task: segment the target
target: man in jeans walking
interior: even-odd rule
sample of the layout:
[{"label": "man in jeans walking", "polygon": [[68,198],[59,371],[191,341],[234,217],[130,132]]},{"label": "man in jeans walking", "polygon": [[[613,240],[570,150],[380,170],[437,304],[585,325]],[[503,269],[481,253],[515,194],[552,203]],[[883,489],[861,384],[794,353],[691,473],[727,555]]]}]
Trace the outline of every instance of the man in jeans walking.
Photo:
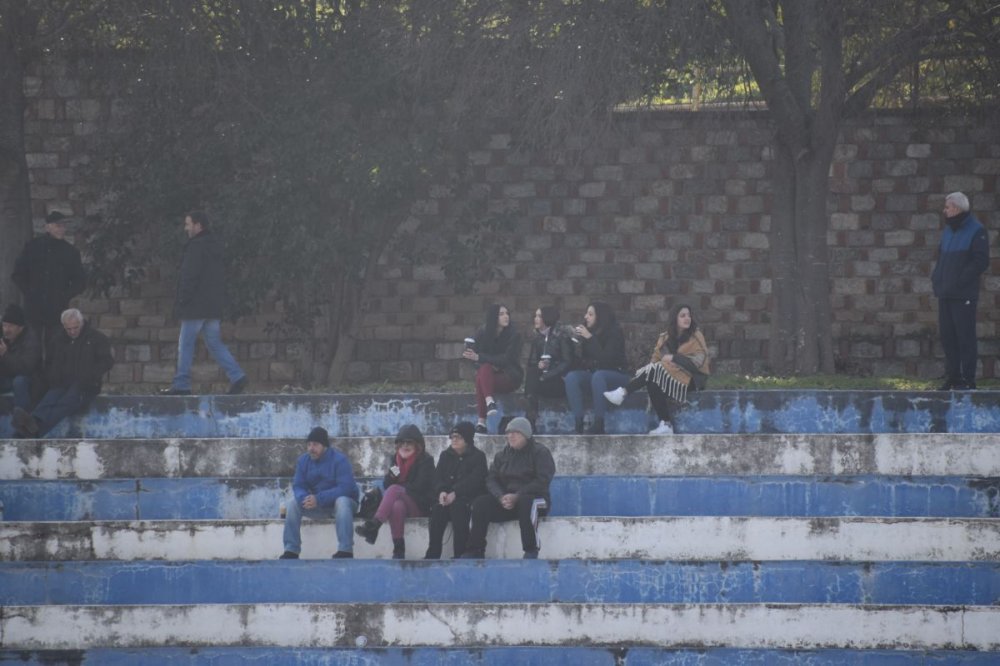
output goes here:
[{"label": "man in jeans walking", "polygon": [[185,216],[184,230],[188,237],[183,253],[178,279],[176,313],[181,320],[176,373],[171,387],[160,391],[166,395],[191,395],[191,368],[196,340],[201,334],[211,355],[225,372],[230,383],[228,394],[241,394],[245,389],[248,381],[246,375],[221,339],[220,324],[225,305],[225,279],[222,247],[216,236],[210,232],[207,215],[201,211],[192,211]]}]

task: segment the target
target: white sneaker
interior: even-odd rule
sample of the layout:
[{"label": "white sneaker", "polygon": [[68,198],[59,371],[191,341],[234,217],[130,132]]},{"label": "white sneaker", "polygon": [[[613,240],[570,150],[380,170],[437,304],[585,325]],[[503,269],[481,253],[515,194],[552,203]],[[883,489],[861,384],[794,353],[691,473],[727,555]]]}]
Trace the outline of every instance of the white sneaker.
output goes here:
[{"label": "white sneaker", "polygon": [[659,425],[656,428],[649,432],[650,435],[655,435],[674,434],[673,427],[669,422],[665,421],[661,421]]},{"label": "white sneaker", "polygon": [[614,390],[603,393],[604,397],[611,403],[615,405],[621,405],[627,395],[627,391],[624,387],[620,387]]}]

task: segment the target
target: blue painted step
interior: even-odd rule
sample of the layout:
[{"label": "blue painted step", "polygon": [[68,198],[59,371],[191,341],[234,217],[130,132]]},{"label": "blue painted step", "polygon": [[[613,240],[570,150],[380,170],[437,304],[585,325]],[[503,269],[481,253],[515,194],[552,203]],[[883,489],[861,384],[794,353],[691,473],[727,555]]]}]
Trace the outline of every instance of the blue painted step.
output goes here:
[{"label": "blue painted step", "polygon": [[590,603],[806,603],[1000,605],[1000,562],[961,563],[843,563],[803,561],[771,562],[686,562],[619,560],[504,561],[421,561],[333,560],[287,561],[272,560],[232,562],[0,562],[0,605],[82,604],[95,605],[233,603],[535,602]]},{"label": "blue painted step", "polygon": [[585,648],[484,647],[475,649],[402,648],[358,649],[235,648],[200,648],[93,649],[82,651],[0,651],[0,663],[12,662],[20,665],[131,666],[138,664],[157,664],[165,666],[240,666],[244,664],[296,664],[303,666],[522,666],[717,666],[730,664],[744,666],[927,666],[996,666],[1000,661],[1000,653],[960,651],[820,650],[789,650],[714,648],[667,649],[634,647],[610,648]]},{"label": "blue painted step", "polygon": [[[314,424],[322,424],[334,436],[394,435],[403,423],[415,423],[428,433],[444,434],[457,420],[475,420],[474,395],[426,393],[422,394],[374,394],[198,396],[184,397],[148,396],[98,396],[87,413],[69,420],[50,433],[52,437],[124,438],[137,437],[302,437]],[[678,431],[688,433],[855,433],[922,432],[1000,432],[1000,392],[772,390],[711,390],[690,396],[692,404],[679,415]],[[608,409],[607,432],[646,433],[655,420],[647,409],[645,393],[630,395],[622,407]],[[574,423],[564,401],[544,401],[538,422],[540,433],[571,433]],[[494,433],[502,416],[523,415],[525,407],[522,394],[499,396],[500,414],[489,419],[490,431]],[[0,438],[12,435],[9,417],[0,417]],[[10,398],[0,396],[0,414],[10,414]]]},{"label": "blue painted step", "polygon": [[[761,476],[736,477],[590,477],[555,477],[552,488],[554,516],[742,515],[757,516],[868,516],[993,517],[1000,515],[1000,478],[847,476],[827,477]],[[4,502],[7,521],[63,520],[250,519],[276,517],[289,479],[145,478],[130,480],[75,481],[10,481],[0,484],[0,499]]]}]

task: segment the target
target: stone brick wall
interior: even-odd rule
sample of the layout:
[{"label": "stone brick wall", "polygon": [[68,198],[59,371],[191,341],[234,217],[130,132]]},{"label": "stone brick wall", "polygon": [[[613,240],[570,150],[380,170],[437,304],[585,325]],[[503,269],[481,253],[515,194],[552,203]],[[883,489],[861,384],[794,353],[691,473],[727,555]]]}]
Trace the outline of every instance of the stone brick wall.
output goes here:
[{"label": "stone brick wall", "polygon": [[[566,321],[579,321],[589,300],[608,300],[621,315],[635,360],[644,357],[673,302],[689,302],[714,348],[716,372],[761,372],[768,334],[770,286],[768,257],[771,196],[771,133],[765,113],[670,111],[651,112],[594,142],[576,138],[575,158],[560,161],[518,150],[511,136],[501,132],[485,138],[483,148],[469,154],[469,167],[494,204],[514,209],[514,255],[500,267],[503,279],[480,285],[474,295],[456,295],[439,266],[398,264],[383,257],[364,310],[355,358],[349,369],[350,381],[406,380],[435,382],[469,377],[469,367],[458,360],[461,340],[477,326],[488,303],[505,302],[512,310],[514,324],[527,332],[534,309],[545,302],[559,305]],[[871,114],[845,127],[831,171],[829,247],[832,259],[834,326],[838,363],[844,371],[934,377],[942,372],[929,275],[940,232],[943,195],[956,189],[968,193],[996,248],[995,224],[1000,178],[1000,131],[987,115],[972,118],[927,111]],[[111,105],[69,65],[51,65],[29,80],[28,144],[36,222],[52,209],[94,212],[98,205],[78,182]],[[172,320],[173,268],[154,269],[145,283],[107,299],[89,299],[79,303],[116,342],[113,381],[122,391],[170,381],[176,352],[177,323]],[[229,344],[259,388],[296,384],[307,350],[305,343],[280,336],[267,326],[279,319],[280,302],[223,328]],[[1000,259],[994,258],[980,304],[981,376],[999,376]],[[435,190],[413,208],[417,219],[448,212],[449,193]],[[195,370],[196,381],[222,388],[226,381],[201,350]]]}]

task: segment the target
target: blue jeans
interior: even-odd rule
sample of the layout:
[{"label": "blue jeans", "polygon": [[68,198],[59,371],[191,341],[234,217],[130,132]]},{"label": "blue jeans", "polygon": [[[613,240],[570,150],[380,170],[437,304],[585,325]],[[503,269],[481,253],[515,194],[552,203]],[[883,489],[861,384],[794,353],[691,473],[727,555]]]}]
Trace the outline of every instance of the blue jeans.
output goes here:
[{"label": "blue jeans", "polygon": [[174,389],[191,391],[191,370],[194,354],[195,344],[200,333],[203,337],[208,351],[225,372],[232,384],[246,375],[221,339],[220,326],[220,320],[203,319],[201,320],[182,320],[178,345],[177,370],[172,385]]},{"label": "blue jeans", "polygon": [[35,408],[31,415],[39,422],[39,438],[46,434],[65,418],[86,408],[94,397],[93,393],[82,391],[77,383],[67,387],[62,387],[50,389]]},{"label": "blue jeans", "polygon": [[614,370],[573,370],[564,376],[567,400],[576,419],[582,419],[584,415],[584,392],[589,389],[591,395],[592,407],[595,418],[604,419],[607,402],[602,393],[627,385],[630,379],[630,375]]},{"label": "blue jeans", "polygon": [[31,380],[29,376],[25,375],[20,375],[12,378],[0,378],[0,393],[12,392],[13,398],[13,406],[28,410],[31,402]]},{"label": "blue jeans", "polygon": [[338,544],[338,551],[347,552],[353,552],[353,519],[358,505],[356,501],[349,497],[345,496],[338,497],[332,507],[320,507],[312,509],[303,509],[295,499],[293,494],[286,503],[286,514],[283,539],[285,551],[296,553],[301,552],[301,536],[300,532],[301,522],[303,516],[313,519],[321,519],[334,518]]}]

